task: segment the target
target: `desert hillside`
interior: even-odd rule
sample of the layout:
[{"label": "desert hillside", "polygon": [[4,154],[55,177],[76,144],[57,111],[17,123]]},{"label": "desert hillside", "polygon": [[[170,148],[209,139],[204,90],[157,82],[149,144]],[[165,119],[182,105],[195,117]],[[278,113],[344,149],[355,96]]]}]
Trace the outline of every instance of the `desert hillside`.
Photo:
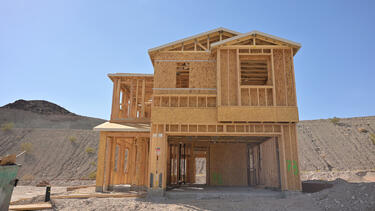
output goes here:
[{"label": "desert hillside", "polygon": [[300,165],[302,170],[327,170],[331,171],[340,170],[367,170],[371,169],[375,170],[375,118],[373,115],[368,117],[355,117],[357,118],[311,120],[299,122],[297,127],[299,150]]},{"label": "desert hillside", "polygon": [[[68,179],[79,179],[92,177],[96,167],[96,151],[99,138],[98,132],[91,131],[93,127],[105,121],[105,120],[76,115],[52,103],[46,102],[17,101],[0,108],[0,123],[2,127],[0,131],[0,156],[12,153],[19,153],[24,150],[28,152],[24,155],[20,156],[17,160],[22,166],[18,175],[24,182],[30,180],[49,180],[62,181]],[[300,162],[300,170],[317,172],[324,171],[333,171],[375,170],[375,117],[359,117],[357,118],[301,121],[298,125],[298,142]]]},{"label": "desert hillside", "polygon": [[0,108],[0,125],[5,123],[12,123],[15,128],[45,128],[68,129],[79,129],[90,130],[97,125],[98,125],[106,121],[105,120],[96,118],[82,116],[74,114],[67,110],[62,107],[55,104],[47,101],[37,100],[25,101],[27,100],[18,100],[13,103],[8,104]]}]

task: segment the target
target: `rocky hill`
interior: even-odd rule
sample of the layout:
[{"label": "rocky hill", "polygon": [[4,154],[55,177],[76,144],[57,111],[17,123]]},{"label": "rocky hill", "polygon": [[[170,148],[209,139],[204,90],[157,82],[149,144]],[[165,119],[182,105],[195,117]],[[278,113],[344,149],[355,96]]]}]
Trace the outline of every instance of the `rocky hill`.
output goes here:
[{"label": "rocky hill", "polygon": [[76,114],[72,113],[64,108],[60,106],[50,102],[42,100],[32,100],[28,101],[20,99],[12,103],[7,104],[0,108],[4,108],[22,110],[44,115],[65,115],[76,116]]},{"label": "rocky hill", "polygon": [[8,104],[0,108],[0,125],[6,123],[12,123],[15,128],[45,128],[68,129],[88,129],[90,130],[94,127],[106,121],[102,119],[88,117],[77,115],[69,111],[62,107],[50,102],[41,100],[32,100],[28,101],[22,100],[18,100],[13,103]]}]

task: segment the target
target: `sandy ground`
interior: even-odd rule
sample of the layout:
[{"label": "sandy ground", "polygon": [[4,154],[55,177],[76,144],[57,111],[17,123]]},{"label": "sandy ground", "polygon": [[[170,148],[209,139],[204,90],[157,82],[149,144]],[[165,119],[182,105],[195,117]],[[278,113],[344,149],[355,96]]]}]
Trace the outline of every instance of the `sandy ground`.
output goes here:
[{"label": "sandy ground", "polygon": [[[370,210],[375,210],[375,183],[371,182],[351,183],[339,179],[331,182],[325,182],[333,185],[333,187],[325,189],[319,192],[312,193],[290,192],[284,192],[260,189],[246,188],[205,188],[201,189],[197,188],[193,190],[189,189],[168,191],[165,198],[99,198],[77,199],[53,199],[52,202],[54,210],[156,210]],[[43,195],[46,188],[40,188],[29,186],[19,186],[15,188],[13,199],[29,196],[40,195],[29,201],[35,202],[43,200]],[[94,187],[80,189],[68,192],[66,191],[66,187],[52,187],[52,195],[94,193]]]}]

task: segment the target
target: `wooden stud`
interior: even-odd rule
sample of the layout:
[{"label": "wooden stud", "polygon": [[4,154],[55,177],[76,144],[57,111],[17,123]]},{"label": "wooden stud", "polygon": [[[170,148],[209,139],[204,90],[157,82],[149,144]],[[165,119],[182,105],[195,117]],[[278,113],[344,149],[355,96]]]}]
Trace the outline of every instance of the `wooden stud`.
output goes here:
[{"label": "wooden stud", "polygon": [[145,85],[146,87],[145,79],[143,79],[142,84],[142,104],[141,117],[144,118],[145,118],[145,99],[146,101],[145,96],[145,92],[146,90]]},{"label": "wooden stud", "polygon": [[276,103],[276,90],[275,85],[276,87],[275,79],[274,64],[274,58],[273,49],[271,49],[271,63],[272,67],[271,65],[272,69],[272,84],[273,100],[273,106],[274,106],[278,105]]},{"label": "wooden stud", "polygon": [[237,67],[238,84],[237,87],[238,87],[237,92],[237,105],[240,106],[241,106],[241,71],[240,64],[239,53],[239,49],[236,50],[236,55],[237,61],[236,59]]}]

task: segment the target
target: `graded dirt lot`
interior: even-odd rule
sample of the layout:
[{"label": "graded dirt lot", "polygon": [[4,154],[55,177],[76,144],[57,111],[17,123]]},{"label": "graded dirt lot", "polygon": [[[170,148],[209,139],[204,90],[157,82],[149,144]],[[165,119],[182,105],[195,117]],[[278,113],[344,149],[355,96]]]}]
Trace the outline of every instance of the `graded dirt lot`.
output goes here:
[{"label": "graded dirt lot", "polygon": [[[94,198],[82,199],[52,199],[52,203],[54,210],[145,210],[297,210],[362,210],[367,211],[374,210],[375,206],[375,183],[348,183],[342,180],[337,180],[329,183],[334,186],[315,193],[283,192],[262,189],[244,188],[213,188],[205,191],[197,190],[186,193],[167,192],[165,198]],[[69,193],[64,187],[54,187],[52,190],[52,196],[56,196],[70,194],[77,194],[94,193],[94,188],[79,189]],[[35,189],[34,193],[41,193],[44,188],[39,188],[27,186],[20,186],[15,189],[16,196],[21,197]],[[43,200],[42,194],[40,196],[26,202],[37,202]]]}]

